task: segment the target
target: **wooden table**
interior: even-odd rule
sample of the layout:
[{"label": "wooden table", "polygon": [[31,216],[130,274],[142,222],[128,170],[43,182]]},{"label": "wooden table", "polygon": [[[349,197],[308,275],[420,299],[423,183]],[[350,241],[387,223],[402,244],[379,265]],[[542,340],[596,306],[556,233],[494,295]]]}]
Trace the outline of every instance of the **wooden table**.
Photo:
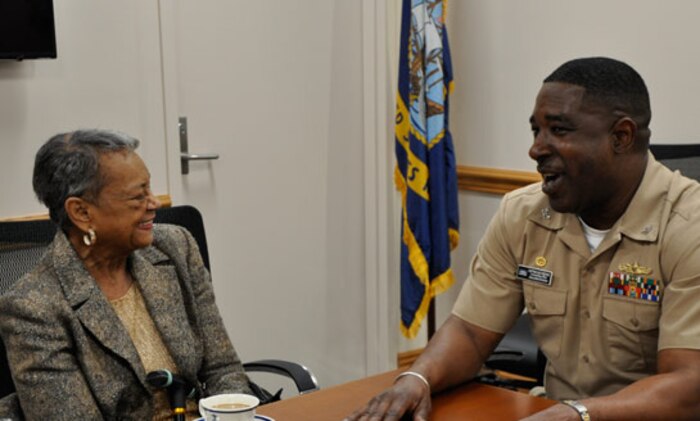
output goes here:
[{"label": "wooden table", "polygon": [[[433,396],[433,410],[430,420],[439,421],[463,420],[478,421],[499,421],[518,420],[553,405],[554,401],[535,397],[497,387],[475,383],[468,383]],[[396,370],[303,395],[287,399],[260,407],[257,413],[272,417],[277,421],[339,421],[368,402],[371,398],[391,385],[395,377],[400,371]]]}]

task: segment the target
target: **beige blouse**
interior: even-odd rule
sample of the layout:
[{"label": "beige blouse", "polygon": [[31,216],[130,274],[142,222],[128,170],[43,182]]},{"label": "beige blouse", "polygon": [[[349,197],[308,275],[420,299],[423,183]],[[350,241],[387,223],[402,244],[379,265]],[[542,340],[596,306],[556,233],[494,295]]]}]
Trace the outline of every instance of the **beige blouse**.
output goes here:
[{"label": "beige blouse", "polygon": [[[146,373],[160,369],[167,369],[174,373],[178,372],[177,367],[163,341],[147,309],[142,295],[135,281],[125,295],[110,302],[130,336],[140,357]],[[172,416],[166,390],[161,389],[154,392],[154,421],[171,420]],[[187,400],[187,419],[192,420],[199,417],[196,403],[191,400]]]}]

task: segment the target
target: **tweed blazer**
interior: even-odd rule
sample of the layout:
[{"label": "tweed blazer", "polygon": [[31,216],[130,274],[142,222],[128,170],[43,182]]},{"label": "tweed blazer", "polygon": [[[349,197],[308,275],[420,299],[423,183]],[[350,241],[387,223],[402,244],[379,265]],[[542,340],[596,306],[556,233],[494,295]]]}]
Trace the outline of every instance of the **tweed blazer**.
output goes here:
[{"label": "tweed blazer", "polygon": [[[37,267],[0,298],[0,334],[6,346],[18,400],[25,417],[30,420],[150,420],[153,416],[152,391],[145,379],[146,374],[134,345],[116,313],[87,270],[64,234],[60,230]],[[226,332],[216,304],[209,274],[204,266],[195,241],[185,229],[176,226],[156,224],[153,229],[154,241],[151,246],[133,252],[128,260],[128,266],[141,291],[148,310],[182,376],[192,383],[200,397],[225,392],[249,392],[246,375]]]}]

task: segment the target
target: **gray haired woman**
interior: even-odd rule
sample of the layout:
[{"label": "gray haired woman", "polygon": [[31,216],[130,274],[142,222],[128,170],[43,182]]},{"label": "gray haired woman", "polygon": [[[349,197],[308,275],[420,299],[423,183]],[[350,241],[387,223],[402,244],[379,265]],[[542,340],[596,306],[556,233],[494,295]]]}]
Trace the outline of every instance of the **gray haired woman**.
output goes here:
[{"label": "gray haired woman", "polygon": [[[80,130],[54,136],[41,147],[36,156],[33,183],[37,198],[48,207],[51,219],[61,228],[37,267],[0,298],[0,333],[5,344],[16,389],[16,397],[27,420],[169,419],[171,415],[165,391],[149,387],[146,376],[152,370],[166,369],[180,376],[193,386],[198,397],[227,392],[249,392],[247,379],[239,359],[227,335],[215,302],[211,283],[194,240],[186,230],[174,226],[154,224],[155,213],[160,204],[151,191],[149,172],[136,151],[139,141],[127,135],[105,130]],[[192,399],[187,406],[188,419],[196,417],[196,404]]]}]

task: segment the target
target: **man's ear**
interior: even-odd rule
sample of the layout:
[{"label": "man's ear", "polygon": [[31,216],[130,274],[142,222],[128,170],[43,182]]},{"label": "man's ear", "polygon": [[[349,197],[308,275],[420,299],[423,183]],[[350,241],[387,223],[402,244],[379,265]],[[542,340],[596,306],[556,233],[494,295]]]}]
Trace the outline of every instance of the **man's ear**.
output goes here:
[{"label": "man's ear", "polygon": [[72,224],[84,232],[87,232],[91,225],[91,220],[89,208],[89,204],[84,199],[77,197],[70,197],[64,202],[64,207],[68,217],[71,220]]},{"label": "man's ear", "polygon": [[637,126],[634,120],[629,117],[622,117],[616,121],[611,130],[612,138],[612,144],[613,150],[617,153],[628,153],[631,151],[635,150],[635,142],[637,142]]}]

